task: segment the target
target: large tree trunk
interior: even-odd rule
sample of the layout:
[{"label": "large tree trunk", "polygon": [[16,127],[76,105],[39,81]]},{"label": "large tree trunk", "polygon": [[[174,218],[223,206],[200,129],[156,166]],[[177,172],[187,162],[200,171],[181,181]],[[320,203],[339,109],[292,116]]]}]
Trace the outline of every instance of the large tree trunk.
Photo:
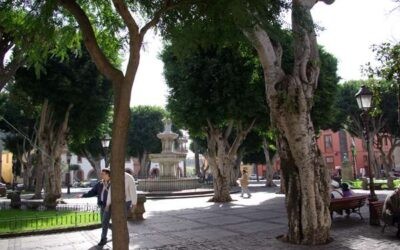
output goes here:
[{"label": "large tree trunk", "polygon": [[[388,177],[389,173],[392,169],[393,165],[393,161],[392,156],[393,158],[393,153],[396,147],[400,146],[400,140],[390,135],[386,134],[377,134],[376,137],[377,137],[377,141],[376,146],[378,149],[380,153],[381,158],[384,169],[383,168],[386,177]],[[384,143],[384,139],[385,140],[389,141],[390,145],[389,151],[386,153],[383,148]]]},{"label": "large tree trunk", "polygon": [[68,123],[69,115],[72,105],[67,108],[65,112],[64,119],[61,121],[54,120],[53,109],[46,99],[43,105],[40,119],[40,123],[38,131],[38,143],[41,150],[41,163],[43,168],[44,178],[44,186],[45,192],[44,203],[47,208],[55,208],[57,199],[61,197],[61,155],[65,147],[68,128]]},{"label": "large tree trunk", "polygon": [[269,149],[268,151],[269,146],[268,142],[266,138],[263,138],[263,150],[266,161],[266,185],[264,186],[269,187],[274,187],[276,186],[273,181],[273,175],[274,173],[273,168],[273,164],[270,159]]},{"label": "large tree trunk", "polygon": [[[224,161],[224,157],[223,157],[225,150],[225,145],[223,145],[223,148],[218,148],[222,145],[218,141],[218,137],[223,138],[219,130],[211,130],[208,135],[207,139],[208,145],[208,151],[206,155],[207,160],[211,169],[213,180],[214,196],[208,201],[213,202],[229,202],[233,200],[230,195],[229,178],[230,169],[232,166],[227,165]],[[218,156],[222,156],[222,162],[220,159]]]},{"label": "large tree trunk", "polygon": [[195,172],[196,176],[200,177],[199,176],[201,175],[200,167],[200,163],[199,154],[198,146],[197,142],[193,141],[194,154],[195,168]]},{"label": "large tree trunk", "polygon": [[[122,78],[121,81],[113,83],[115,96],[114,101],[114,119],[112,136],[113,140],[111,152],[111,177],[112,175],[111,187],[112,191],[111,196],[112,209],[111,209],[113,225],[112,236],[113,234],[113,245],[114,249],[128,249],[129,236],[126,222],[125,201],[125,180],[124,176],[125,164],[125,152],[130,115],[130,111],[129,107],[132,83]],[[139,57],[137,57],[137,66],[139,62]]]},{"label": "large tree trunk", "polygon": [[139,162],[140,166],[139,175],[140,178],[145,178],[149,176],[147,165],[148,167],[149,157],[147,151],[144,151],[143,153],[139,155]]},{"label": "large tree trunk", "polygon": [[124,75],[117,67],[113,66],[109,59],[105,55],[98,44],[92,24],[89,19],[88,16],[76,1],[58,0],[58,3],[70,12],[75,18],[79,25],[85,45],[90,55],[100,72],[112,81],[114,92],[114,119],[112,135],[111,163],[112,179],[112,199],[113,243],[113,248],[120,250],[127,250],[129,239],[125,215],[125,209],[124,198],[125,194],[124,181],[124,172],[126,141],[128,130],[130,112],[129,108],[130,102],[131,91],[136,74],[140,59],[140,51],[144,37],[148,30],[157,24],[164,13],[176,7],[181,2],[166,1],[164,5],[151,16],[149,21],[140,28],[133,16],[126,1],[118,0],[112,0],[113,6],[125,25],[128,31],[129,57],[127,68]]},{"label": "large tree trunk", "polygon": [[[288,218],[288,234],[283,238],[294,244],[308,244],[312,245],[328,243],[331,223],[329,208],[329,173],[318,150],[313,125],[310,114],[313,103],[313,97],[317,86],[319,70],[319,60],[318,49],[310,10],[317,1],[313,0],[292,0],[292,27],[294,39],[294,66],[291,74],[285,73],[281,66],[282,47],[277,43],[272,42],[267,32],[257,25],[253,30],[244,30],[245,34],[256,49],[263,67],[266,86],[267,99],[270,109],[272,124],[277,127],[280,134],[279,149],[283,174],[283,184],[285,189]],[[334,2],[328,0],[324,2]]]},{"label": "large tree trunk", "polygon": [[208,119],[207,138],[207,149],[208,151],[206,155],[207,159],[212,171],[213,176],[214,196],[208,201],[215,202],[228,202],[232,201],[230,194],[230,180],[233,169],[236,164],[237,154],[239,148],[245,138],[254,125],[255,121],[254,119],[247,129],[243,129],[242,125],[239,121],[236,125],[236,135],[235,140],[231,143],[228,142],[233,129],[233,121],[229,122],[227,128],[223,131],[213,126]]},{"label": "large tree trunk", "polygon": [[230,172],[230,186],[237,186],[237,179],[239,178],[240,174],[240,166],[242,161],[243,155],[243,154],[242,150],[239,150],[237,154],[235,161],[234,159],[234,163],[233,167]]},{"label": "large tree trunk", "polygon": [[42,190],[44,186],[44,178],[43,165],[41,161],[39,159],[38,162],[35,168],[35,184],[34,197],[33,195],[32,199],[42,199]]}]

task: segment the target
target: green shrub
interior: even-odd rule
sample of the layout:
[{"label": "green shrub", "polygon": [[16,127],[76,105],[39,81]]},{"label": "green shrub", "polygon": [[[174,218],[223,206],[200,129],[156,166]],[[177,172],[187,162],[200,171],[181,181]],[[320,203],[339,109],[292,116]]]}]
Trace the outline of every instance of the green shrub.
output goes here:
[{"label": "green shrub", "polygon": [[56,229],[71,228],[93,225],[100,224],[100,218],[99,213],[95,211],[91,212],[83,211],[43,211],[21,210],[2,210],[0,214],[0,235],[25,232],[38,231],[43,231]]},{"label": "green shrub", "polygon": [[350,186],[352,189],[362,189],[362,181],[360,180],[357,180],[353,181],[349,181],[347,182]]},{"label": "green shrub", "polygon": [[396,188],[400,187],[400,179],[397,179],[393,181],[394,187]]}]

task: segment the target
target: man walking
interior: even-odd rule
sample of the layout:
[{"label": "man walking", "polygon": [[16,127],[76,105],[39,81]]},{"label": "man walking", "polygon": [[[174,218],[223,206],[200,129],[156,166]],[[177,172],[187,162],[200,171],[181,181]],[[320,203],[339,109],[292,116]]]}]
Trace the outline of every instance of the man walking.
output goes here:
[{"label": "man walking", "polygon": [[80,196],[84,198],[97,196],[97,203],[100,208],[100,215],[102,227],[101,239],[97,246],[104,246],[107,242],[107,234],[110,223],[111,213],[110,209],[106,207],[108,199],[108,195],[110,188],[110,179],[111,181],[110,169],[106,168],[101,170],[101,178],[102,180],[97,183],[93,188],[86,193]]}]

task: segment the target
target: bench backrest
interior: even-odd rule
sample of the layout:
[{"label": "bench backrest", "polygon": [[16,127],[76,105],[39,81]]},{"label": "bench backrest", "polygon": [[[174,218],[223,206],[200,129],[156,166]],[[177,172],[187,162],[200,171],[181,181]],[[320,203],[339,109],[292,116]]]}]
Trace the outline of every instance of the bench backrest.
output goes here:
[{"label": "bench backrest", "polygon": [[366,202],[366,200],[368,196],[362,195],[364,196],[352,196],[348,197],[331,199],[330,208],[331,210],[342,209],[350,209],[362,207]]}]

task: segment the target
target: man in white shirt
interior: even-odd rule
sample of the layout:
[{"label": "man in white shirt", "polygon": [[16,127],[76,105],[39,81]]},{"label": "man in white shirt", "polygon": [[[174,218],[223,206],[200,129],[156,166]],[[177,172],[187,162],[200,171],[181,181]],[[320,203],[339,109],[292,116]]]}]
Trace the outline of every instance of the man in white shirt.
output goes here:
[{"label": "man in white shirt", "polygon": [[135,207],[137,203],[137,194],[135,181],[132,175],[126,172],[125,173],[125,199],[127,211],[129,211]]},{"label": "man in white shirt", "polygon": [[[131,211],[131,209],[135,207],[137,202],[137,194],[135,182],[133,176],[126,172],[125,173],[125,198],[126,208],[126,212],[125,216],[127,216],[127,212]],[[110,189],[107,198],[107,206],[106,204],[107,210],[108,210],[111,204],[111,187]]]}]

